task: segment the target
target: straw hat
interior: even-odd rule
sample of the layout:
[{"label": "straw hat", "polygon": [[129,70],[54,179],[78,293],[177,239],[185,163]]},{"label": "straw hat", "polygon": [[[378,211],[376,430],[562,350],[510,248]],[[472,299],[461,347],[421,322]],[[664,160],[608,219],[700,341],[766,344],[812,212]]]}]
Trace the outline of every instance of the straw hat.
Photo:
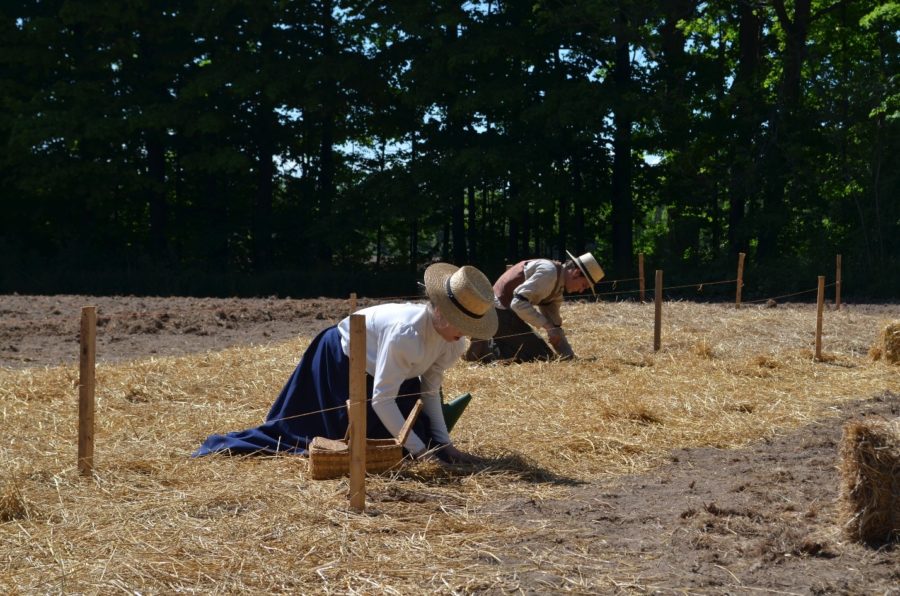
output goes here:
[{"label": "straw hat", "polygon": [[604,271],[591,253],[586,253],[577,258],[567,250],[567,254],[581,271],[589,282],[592,293],[596,294],[594,287],[605,275]]},{"label": "straw hat", "polygon": [[468,265],[460,268],[448,263],[435,263],[427,268],[424,274],[424,281],[428,297],[450,323],[464,334],[477,339],[489,339],[497,332],[498,320],[494,306],[494,295],[492,285],[484,274],[476,268]]}]

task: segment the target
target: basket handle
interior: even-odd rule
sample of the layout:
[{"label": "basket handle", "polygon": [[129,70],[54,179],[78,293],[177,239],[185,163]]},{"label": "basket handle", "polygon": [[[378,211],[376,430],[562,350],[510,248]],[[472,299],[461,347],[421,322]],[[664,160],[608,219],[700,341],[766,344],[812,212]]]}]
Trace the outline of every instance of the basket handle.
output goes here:
[{"label": "basket handle", "polygon": [[418,417],[420,412],[423,407],[423,403],[421,399],[418,399],[408,417],[404,423],[397,438],[398,444],[402,446],[408,437]]},{"label": "basket handle", "polygon": [[349,444],[349,442],[351,431],[352,423],[350,419],[349,414],[351,407],[351,400],[346,400],[346,405],[348,413],[348,424],[343,440]]},{"label": "basket handle", "polygon": [[[421,399],[418,399],[401,429],[397,439],[399,445],[402,446],[408,437],[424,405]],[[349,423],[344,437],[344,441],[349,441],[352,423]],[[348,410],[351,402],[347,400]]]}]

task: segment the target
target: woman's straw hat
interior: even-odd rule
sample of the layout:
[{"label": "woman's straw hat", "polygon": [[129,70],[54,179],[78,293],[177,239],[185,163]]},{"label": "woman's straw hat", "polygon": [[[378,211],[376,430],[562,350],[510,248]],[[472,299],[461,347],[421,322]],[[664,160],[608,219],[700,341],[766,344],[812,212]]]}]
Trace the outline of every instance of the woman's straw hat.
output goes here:
[{"label": "woman's straw hat", "polygon": [[424,281],[428,297],[450,323],[464,334],[477,339],[489,339],[497,332],[498,320],[494,305],[494,295],[492,285],[484,274],[475,267],[469,266],[458,267],[448,263],[435,263],[428,267],[424,274]]},{"label": "woman's straw hat", "polygon": [[604,271],[591,253],[586,253],[577,258],[572,253],[567,250],[567,254],[581,271],[589,282],[592,293],[596,294],[594,287],[605,275]]}]

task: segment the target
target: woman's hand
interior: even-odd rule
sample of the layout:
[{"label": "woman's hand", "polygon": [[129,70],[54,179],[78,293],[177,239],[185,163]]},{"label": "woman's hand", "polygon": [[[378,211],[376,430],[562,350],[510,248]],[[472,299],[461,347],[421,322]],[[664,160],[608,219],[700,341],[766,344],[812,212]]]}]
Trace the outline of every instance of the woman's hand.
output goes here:
[{"label": "woman's hand", "polygon": [[480,462],[482,459],[477,456],[463,452],[458,449],[452,444],[448,444],[440,448],[439,457],[448,463],[455,464],[468,464]]},{"label": "woman's hand", "polygon": [[409,453],[413,460],[420,462],[432,462],[441,463],[441,461],[436,455],[434,450],[426,448],[417,453]]}]

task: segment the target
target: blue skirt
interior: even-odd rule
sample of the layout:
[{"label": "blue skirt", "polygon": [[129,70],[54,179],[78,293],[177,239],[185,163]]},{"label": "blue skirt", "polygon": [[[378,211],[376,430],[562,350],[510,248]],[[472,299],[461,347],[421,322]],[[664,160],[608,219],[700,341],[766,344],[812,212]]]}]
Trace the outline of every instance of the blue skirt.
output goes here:
[{"label": "blue skirt", "polygon": [[[303,455],[308,453],[308,445],[316,435],[337,440],[344,437],[348,426],[347,400],[349,395],[349,357],[343,353],[339,332],[335,326],[322,331],[310,344],[293,373],[272,406],[263,424],[251,429],[220,435],[210,435],[194,453],[194,457],[220,452],[235,454],[269,454],[285,452]],[[384,426],[371,405],[373,378],[367,374],[367,438],[392,438],[391,434]],[[404,417],[408,416],[421,391],[420,378],[405,380],[400,388],[397,403]],[[414,427],[414,432],[427,444],[433,444],[426,412],[422,412]]]}]

